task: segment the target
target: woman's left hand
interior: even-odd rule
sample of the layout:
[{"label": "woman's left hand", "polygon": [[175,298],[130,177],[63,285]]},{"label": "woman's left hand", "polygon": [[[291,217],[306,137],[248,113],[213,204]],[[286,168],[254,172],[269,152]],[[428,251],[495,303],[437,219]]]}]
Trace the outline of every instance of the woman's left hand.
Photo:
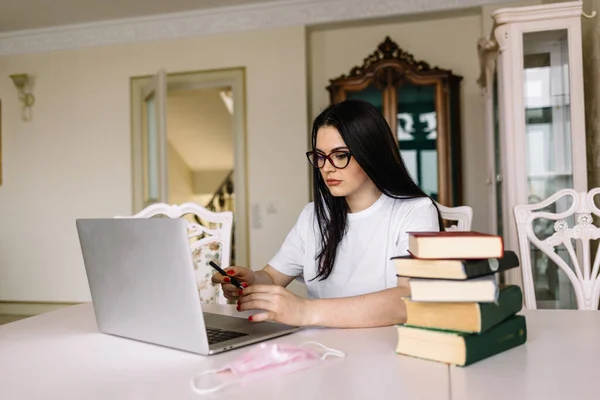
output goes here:
[{"label": "woman's left hand", "polygon": [[311,312],[309,311],[310,305],[310,300],[297,296],[285,288],[278,285],[251,285],[242,291],[238,303],[238,311],[259,310],[266,311],[254,315],[249,319],[254,322],[267,321],[273,321],[289,325],[298,326],[310,325]]}]

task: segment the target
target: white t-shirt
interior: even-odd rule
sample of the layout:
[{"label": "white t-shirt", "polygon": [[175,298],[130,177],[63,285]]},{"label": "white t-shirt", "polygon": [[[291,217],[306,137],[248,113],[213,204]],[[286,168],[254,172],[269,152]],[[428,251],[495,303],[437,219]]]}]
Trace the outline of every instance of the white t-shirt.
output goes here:
[{"label": "white t-shirt", "polygon": [[309,298],[333,298],[354,296],[371,293],[398,286],[394,264],[390,259],[395,256],[408,254],[408,231],[439,231],[437,211],[429,198],[395,199],[383,194],[375,203],[363,211],[347,214],[348,229],[339,246],[333,270],[326,280],[313,279],[317,274],[317,265],[316,256],[320,248],[320,234],[314,208],[314,203],[309,203],[302,211],[295,226],[289,233],[277,254],[270,260],[269,265],[285,275],[297,277],[303,275],[307,288]]}]

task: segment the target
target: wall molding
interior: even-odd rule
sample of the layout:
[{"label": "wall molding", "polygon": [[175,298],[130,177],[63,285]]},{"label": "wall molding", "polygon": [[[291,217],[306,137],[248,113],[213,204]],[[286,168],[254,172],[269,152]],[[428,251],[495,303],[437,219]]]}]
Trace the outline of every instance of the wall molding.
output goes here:
[{"label": "wall molding", "polygon": [[179,38],[242,31],[304,25],[308,26],[336,22],[385,17],[416,13],[451,10],[505,2],[509,0],[314,0],[289,0],[170,14],[148,17],[133,18],[31,30],[0,33],[0,55],[35,53],[100,46]]},{"label": "wall molding", "polygon": [[33,316],[57,310],[61,308],[77,305],[82,303],[72,302],[50,302],[38,301],[40,302],[32,301],[0,301],[0,314],[10,315]]}]

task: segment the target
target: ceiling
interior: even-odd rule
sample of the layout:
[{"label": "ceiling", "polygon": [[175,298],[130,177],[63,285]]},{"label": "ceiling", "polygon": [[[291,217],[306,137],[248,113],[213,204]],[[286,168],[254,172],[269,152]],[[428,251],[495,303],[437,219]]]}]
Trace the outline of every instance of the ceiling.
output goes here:
[{"label": "ceiling", "polygon": [[201,89],[178,91],[169,91],[167,102],[167,135],[169,142],[192,171],[226,169],[234,169],[233,146],[232,119],[219,93],[228,88],[205,88]]},{"label": "ceiling", "polygon": [[309,26],[313,29],[343,23],[410,15],[422,15],[427,12],[472,9],[487,4],[507,2],[512,0],[291,0],[0,0],[0,55],[25,54],[98,46],[149,41],[291,26]]},{"label": "ceiling", "polygon": [[149,16],[155,16],[160,14],[195,11],[260,3],[267,3],[284,0],[147,0],[0,0],[0,32],[6,32],[92,22]]}]

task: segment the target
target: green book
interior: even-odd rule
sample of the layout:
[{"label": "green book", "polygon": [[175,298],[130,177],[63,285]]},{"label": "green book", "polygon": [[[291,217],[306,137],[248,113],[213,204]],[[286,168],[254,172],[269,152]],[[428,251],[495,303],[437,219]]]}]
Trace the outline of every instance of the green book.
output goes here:
[{"label": "green book", "polygon": [[520,287],[515,285],[500,286],[498,303],[454,302],[423,302],[413,301],[409,298],[403,299],[405,303],[407,318],[405,325],[471,333],[483,333],[504,320],[517,313],[522,309],[523,297]]},{"label": "green book", "polygon": [[527,336],[525,317],[520,315],[515,315],[481,334],[471,334],[433,329],[415,327],[404,325],[397,325],[398,339],[396,353],[460,366],[466,366],[513,348],[525,343]]}]

